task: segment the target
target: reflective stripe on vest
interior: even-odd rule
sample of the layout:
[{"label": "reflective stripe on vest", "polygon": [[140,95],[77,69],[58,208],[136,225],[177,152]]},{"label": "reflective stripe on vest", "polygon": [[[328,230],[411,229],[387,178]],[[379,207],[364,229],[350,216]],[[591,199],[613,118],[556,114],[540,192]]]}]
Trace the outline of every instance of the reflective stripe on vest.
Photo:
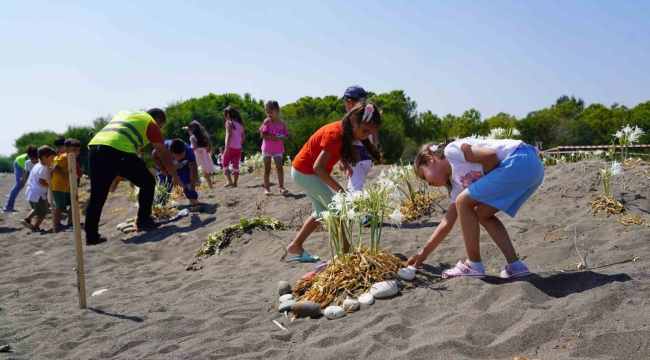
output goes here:
[{"label": "reflective stripe on vest", "polygon": [[152,117],[147,113],[142,111],[121,111],[100,131],[96,135],[88,145],[107,145],[122,151],[130,153],[137,153],[138,149],[150,143],[146,137],[146,130],[150,123],[154,121]]}]

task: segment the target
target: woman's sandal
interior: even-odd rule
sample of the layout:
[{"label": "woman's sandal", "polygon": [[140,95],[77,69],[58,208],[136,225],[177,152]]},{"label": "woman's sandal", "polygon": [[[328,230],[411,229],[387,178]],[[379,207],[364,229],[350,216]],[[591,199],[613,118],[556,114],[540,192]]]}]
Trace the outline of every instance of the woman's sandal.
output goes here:
[{"label": "woman's sandal", "polygon": [[442,273],[442,277],[445,279],[456,277],[469,277],[482,279],[486,277],[484,272],[479,272],[470,268],[461,261],[459,261],[454,268],[445,270]]},{"label": "woman's sandal", "polygon": [[270,191],[265,189],[264,191],[264,195],[269,196],[273,195],[272,194]]},{"label": "woman's sandal", "polygon": [[289,191],[284,188],[280,188],[280,194],[283,195],[287,194]]}]

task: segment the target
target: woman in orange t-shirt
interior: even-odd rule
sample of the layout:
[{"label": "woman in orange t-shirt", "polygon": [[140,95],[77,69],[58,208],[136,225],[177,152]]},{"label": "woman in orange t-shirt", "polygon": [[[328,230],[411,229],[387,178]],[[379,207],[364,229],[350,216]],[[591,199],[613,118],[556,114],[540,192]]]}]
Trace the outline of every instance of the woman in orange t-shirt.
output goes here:
[{"label": "woman in orange t-shirt", "polygon": [[344,192],[343,188],[330,174],[335,164],[340,160],[350,176],[352,172],[350,166],[359,162],[360,156],[359,152],[353,145],[360,140],[369,155],[378,161],[381,155],[368,138],[368,134],[375,133],[381,125],[382,119],[378,108],[374,105],[360,101],[342,120],[327,124],[314,133],[296,156],[292,164],[291,175],[293,180],[304,192],[311,201],[315,210],[304,223],[296,238],[288,245],[286,262],[315,262],[319,260],[319,256],[312,256],[303,249],[302,245],[307,238],[317,227],[323,211],[327,211],[327,207],[333,196],[334,192]]}]

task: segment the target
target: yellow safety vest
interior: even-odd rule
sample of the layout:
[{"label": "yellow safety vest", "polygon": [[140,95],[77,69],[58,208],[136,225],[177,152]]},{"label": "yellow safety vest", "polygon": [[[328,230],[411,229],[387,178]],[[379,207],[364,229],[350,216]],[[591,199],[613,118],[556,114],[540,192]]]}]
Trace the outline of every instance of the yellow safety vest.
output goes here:
[{"label": "yellow safety vest", "polygon": [[23,154],[19,156],[18,155],[15,159],[15,161],[24,171],[27,159],[27,154]]},{"label": "yellow safety vest", "polygon": [[94,136],[88,145],[107,145],[124,152],[137,154],[138,149],[150,143],[146,136],[146,131],[149,124],[155,120],[145,111],[120,111],[105,127]]}]

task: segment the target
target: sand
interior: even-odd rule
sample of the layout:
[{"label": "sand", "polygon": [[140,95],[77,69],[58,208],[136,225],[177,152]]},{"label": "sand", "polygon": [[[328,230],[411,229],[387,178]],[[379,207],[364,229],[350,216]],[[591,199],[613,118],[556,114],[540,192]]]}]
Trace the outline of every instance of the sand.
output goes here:
[{"label": "sand", "polygon": [[[122,193],[108,199],[99,230],[110,239],[106,244],[84,248],[88,310],[78,310],[73,233],[69,230],[55,234],[34,235],[21,228],[18,222],[26,207],[22,200],[17,203],[23,212],[0,215],[0,346],[10,344],[14,352],[0,355],[0,359],[444,359],[564,359],[568,358],[643,359],[650,358],[650,227],[615,223],[616,216],[595,218],[587,214],[586,202],[602,191],[596,170],[604,164],[584,162],[548,168],[542,188],[527,202],[515,220],[499,214],[510,233],[517,250],[536,275],[508,281],[497,278],[505,258],[484,232],[481,237],[482,255],[489,276],[486,280],[456,279],[437,281],[442,270],[464,258],[462,239],[457,228],[427,260],[418,275],[417,286],[338,320],[290,319],[277,312],[276,284],[281,280],[293,282],[314,267],[310,264],[284,264],[285,247],[310,209],[309,202],[290,179],[286,182],[291,195],[263,196],[260,174],[243,175],[238,189],[224,190],[219,182],[214,189],[200,192],[201,200],[219,206],[212,213],[196,214],[149,233],[123,235],[114,228],[120,222],[135,215],[136,209]],[[223,253],[204,259],[196,271],[185,270],[207,235],[257,213],[279,219],[295,228],[289,231],[259,232],[235,240]],[[406,224],[400,229],[385,228],[382,245],[396,254],[409,256],[425,243],[442,215],[438,212],[418,223]],[[612,194],[622,194],[628,211],[633,215],[644,214],[650,224],[650,175],[632,169],[612,180]],[[314,233],[304,247],[327,260],[330,256],[325,233]],[[584,271],[567,271],[581,261],[574,246],[574,228],[578,233],[577,246],[589,267]],[[8,193],[13,176],[0,177],[0,194]],[[280,329],[271,320],[281,322],[290,332]],[[550,230],[562,238],[543,237]],[[100,289],[108,289],[97,297],[89,295]],[[109,210],[126,209],[109,216]]]}]

